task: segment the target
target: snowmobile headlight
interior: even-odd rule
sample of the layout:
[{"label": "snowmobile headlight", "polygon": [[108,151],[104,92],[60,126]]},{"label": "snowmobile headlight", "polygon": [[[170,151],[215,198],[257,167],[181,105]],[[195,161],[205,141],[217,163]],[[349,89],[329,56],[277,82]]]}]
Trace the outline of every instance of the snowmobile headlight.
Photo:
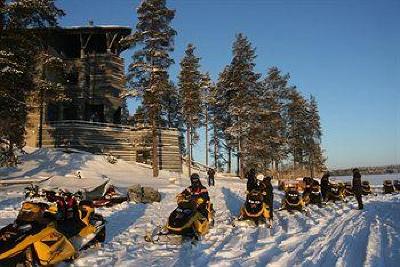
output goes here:
[{"label": "snowmobile headlight", "polygon": [[186,209],[182,211],[187,215],[191,214],[193,212],[189,209]]},{"label": "snowmobile headlight", "polygon": [[31,230],[32,229],[32,225],[30,224],[24,224],[26,225],[22,225],[18,227],[18,230],[22,232],[27,232]]}]

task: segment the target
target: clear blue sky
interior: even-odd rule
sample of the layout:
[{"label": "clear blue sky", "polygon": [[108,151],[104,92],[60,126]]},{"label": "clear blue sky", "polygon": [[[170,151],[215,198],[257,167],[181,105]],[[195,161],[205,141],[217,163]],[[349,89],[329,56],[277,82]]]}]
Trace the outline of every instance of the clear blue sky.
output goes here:
[{"label": "clear blue sky", "polygon": [[[257,70],[264,74],[269,66],[277,65],[282,71],[291,73],[291,83],[296,86],[306,95],[312,94],[316,96],[319,105],[323,131],[323,146],[328,157],[328,167],[335,168],[400,163],[400,0],[384,0],[380,1],[368,0],[353,1],[349,0],[327,1],[320,0],[310,1],[226,0],[173,0],[167,1],[169,7],[176,9],[176,17],[172,23],[178,33],[176,40],[176,48],[173,54],[176,63],[171,69],[171,78],[176,79],[179,63],[187,43],[192,42],[198,47],[197,53],[201,58],[202,71],[209,71],[214,79],[231,58],[231,46],[236,32],[244,32],[257,49]],[[134,27],[136,23],[136,8],[139,4],[139,0],[60,0],[57,4],[68,13],[61,21],[62,26],[86,25],[89,19],[98,25],[109,24],[124,25]],[[198,146],[195,156],[198,160],[204,161],[203,139]],[[129,63],[131,51],[126,51],[124,56]]]}]

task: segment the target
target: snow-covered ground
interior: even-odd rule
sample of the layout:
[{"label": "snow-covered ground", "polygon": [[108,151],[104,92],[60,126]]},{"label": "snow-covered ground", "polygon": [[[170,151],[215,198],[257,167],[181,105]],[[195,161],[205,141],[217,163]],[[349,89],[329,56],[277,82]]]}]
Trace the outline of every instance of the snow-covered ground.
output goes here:
[{"label": "snow-covered ground", "polygon": [[[151,171],[141,166],[120,162],[115,165],[107,163],[102,157],[88,154],[65,154],[59,151],[39,150],[25,156],[23,165],[15,169],[0,170],[0,175],[5,178],[18,177],[33,175],[69,175],[81,170],[84,178],[78,182],[83,183],[88,176],[101,178],[105,175],[121,187],[137,182],[157,186],[162,194],[162,203],[143,204],[124,203],[113,207],[97,209],[107,220],[107,240],[101,248],[91,248],[81,253],[80,257],[70,265],[75,266],[266,266],[399,266],[400,258],[400,195],[381,195],[364,197],[365,209],[361,211],[356,209],[355,199],[350,198],[347,203],[331,203],[322,208],[311,206],[309,216],[299,213],[290,214],[285,211],[276,211],[273,229],[262,226],[255,228],[233,227],[231,223],[233,216],[237,216],[245,197],[245,183],[236,178],[220,178],[216,180],[216,186],[209,189],[216,213],[215,227],[201,241],[194,245],[188,243],[181,246],[151,244],[144,241],[144,235],[155,227],[164,224],[169,214],[176,207],[175,196],[188,184],[188,180],[176,174],[164,172],[161,179],[151,178]],[[0,227],[4,226],[15,218],[22,200],[21,185],[0,189]],[[283,193],[275,189],[274,208],[279,208]],[[177,180],[173,183],[169,180],[172,176]],[[76,179],[71,176],[64,179]]]}]

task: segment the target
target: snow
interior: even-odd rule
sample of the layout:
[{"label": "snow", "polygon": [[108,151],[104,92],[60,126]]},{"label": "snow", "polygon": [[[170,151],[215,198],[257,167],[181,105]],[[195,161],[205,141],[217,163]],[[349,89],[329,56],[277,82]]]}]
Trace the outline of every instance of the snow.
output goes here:
[{"label": "snow", "polygon": [[[84,178],[78,179],[71,177],[64,179],[76,179],[83,187],[88,179],[102,179],[102,175],[121,186],[128,186],[134,182],[155,186],[161,191],[162,199],[161,203],[145,204],[123,203],[110,208],[100,208],[96,210],[105,216],[107,221],[107,234],[106,241],[101,248],[91,248],[82,252],[79,258],[72,263],[61,264],[65,266],[266,266],[397,266],[400,259],[400,211],[400,195],[382,195],[364,197],[365,209],[361,211],[356,209],[356,201],[351,197],[347,203],[331,203],[321,208],[309,206],[310,216],[299,213],[290,214],[286,211],[274,211],[274,225],[272,229],[261,226],[257,228],[233,227],[231,224],[233,217],[238,215],[240,207],[245,200],[245,182],[233,177],[217,177],[216,186],[208,189],[216,211],[215,226],[203,239],[194,245],[187,243],[181,246],[151,244],[145,242],[143,238],[146,233],[165,223],[169,214],[176,206],[175,197],[188,183],[188,179],[173,173],[162,172],[162,178],[151,178],[151,170],[140,165],[127,163],[120,161],[115,165],[109,164],[103,157],[84,153],[66,154],[58,150],[35,150],[23,157],[23,164],[14,169],[0,169],[0,175],[7,179],[32,175],[53,175],[57,176],[74,175],[79,169]],[[0,227],[14,220],[23,199],[18,186],[8,186],[0,190]],[[279,208],[283,194],[274,187],[274,210]],[[169,179],[174,175],[177,179]]]}]

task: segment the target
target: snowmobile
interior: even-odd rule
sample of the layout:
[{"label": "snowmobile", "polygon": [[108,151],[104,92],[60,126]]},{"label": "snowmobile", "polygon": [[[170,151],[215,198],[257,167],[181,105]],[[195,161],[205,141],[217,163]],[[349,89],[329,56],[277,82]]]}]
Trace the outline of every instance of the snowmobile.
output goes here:
[{"label": "snowmobile", "polygon": [[305,204],[300,193],[296,187],[292,186],[288,187],[286,192],[285,197],[282,203],[280,211],[281,210],[286,209],[286,210],[291,211],[296,210],[300,211],[304,211],[304,208]]},{"label": "snowmobile", "polygon": [[247,225],[245,226],[252,225],[257,226],[261,223],[266,223],[267,220],[270,219],[270,213],[268,205],[264,201],[264,197],[261,191],[253,190],[247,194],[246,200],[240,211],[240,215],[236,221],[232,224],[235,226],[240,225],[242,221]]},{"label": "snowmobile", "polygon": [[147,233],[144,239],[148,242],[163,244],[170,244],[179,245],[186,241],[196,241],[201,239],[208,232],[210,227],[212,227],[214,220],[213,222],[214,211],[211,203],[200,197],[185,196],[184,194],[178,194],[177,199],[178,207],[171,213],[165,226],[154,229],[152,233]]},{"label": "snowmobile", "polygon": [[334,202],[338,200],[340,201],[344,201],[345,199],[345,185],[344,187],[343,183],[337,183],[333,181],[331,181],[329,185],[329,189],[327,193],[327,201],[332,201]]},{"label": "snowmobile", "polygon": [[117,191],[114,186],[111,185],[106,191],[103,196],[99,198],[93,199],[93,203],[95,207],[110,207],[116,204],[120,204],[121,203],[129,200],[128,196],[124,196],[118,192]]},{"label": "snowmobile", "polygon": [[[79,221],[80,225],[76,232],[64,231],[69,227],[62,227],[61,222],[56,219],[57,209],[57,203],[53,202],[37,201],[26,201],[23,204],[15,222],[7,226],[0,230],[0,266],[15,266],[21,264],[25,266],[34,266],[38,265],[42,266],[55,265],[63,261],[74,259],[78,254],[79,250],[86,248],[92,244],[105,241],[105,221],[101,215],[95,214],[93,204],[83,201],[79,202]],[[75,222],[69,220],[64,220],[64,226],[69,225]]]},{"label": "snowmobile", "polygon": [[393,184],[391,180],[385,180],[383,184],[383,188],[384,194],[387,194],[394,193],[395,189],[394,191],[394,187]]},{"label": "snowmobile", "polygon": [[371,191],[370,183],[367,181],[362,181],[362,193],[363,195],[367,195],[372,194],[372,189]]},{"label": "snowmobile", "polygon": [[398,180],[393,180],[393,184],[396,191],[400,191],[400,181]]},{"label": "snowmobile", "polygon": [[350,196],[354,196],[352,185],[352,183],[351,182],[347,182],[344,184],[345,190],[344,188],[344,193],[346,197]]},{"label": "snowmobile", "polygon": [[321,205],[322,203],[322,199],[320,186],[318,182],[316,181],[314,181],[312,185],[308,188],[306,185],[306,189],[303,194],[303,200],[305,204],[305,205],[312,204]]}]

